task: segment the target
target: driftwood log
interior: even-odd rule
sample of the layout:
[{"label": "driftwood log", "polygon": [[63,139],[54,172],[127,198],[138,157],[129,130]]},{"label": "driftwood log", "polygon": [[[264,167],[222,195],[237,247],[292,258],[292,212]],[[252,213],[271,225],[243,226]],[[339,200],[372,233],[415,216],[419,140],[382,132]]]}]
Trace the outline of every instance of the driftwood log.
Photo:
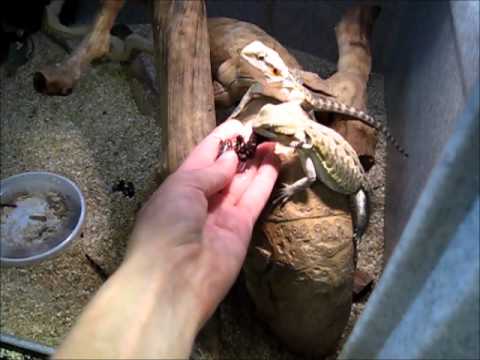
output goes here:
[{"label": "driftwood log", "polygon": [[153,25],[155,56],[158,82],[162,88],[159,99],[159,104],[157,117],[162,131],[162,142],[167,160],[164,168],[170,173],[176,169],[196,144],[200,142],[215,126],[215,118],[213,92],[211,77],[210,54],[207,26],[205,5],[203,1],[170,1],[153,1]]},{"label": "driftwood log", "polygon": [[[352,227],[350,213],[345,196],[331,191],[322,184],[318,183],[302,194],[295,195],[283,208],[266,209],[256,227],[244,268],[246,283],[259,315],[276,335],[293,351],[317,358],[327,356],[335,351],[348,320],[351,310],[354,281]],[[337,97],[347,104],[364,107],[366,102],[366,83],[370,71],[371,57],[369,47],[369,38],[374,17],[377,12],[376,8],[365,6],[349,8],[336,28],[340,52],[338,72],[327,80]],[[376,139],[374,131],[357,131],[357,126],[366,126],[355,121],[335,118],[341,125],[342,133],[350,143],[358,149],[370,148],[372,153]],[[296,155],[284,158],[277,184],[291,183],[304,175]],[[260,105],[258,101],[248,109],[250,113],[242,120],[248,120],[248,116],[255,113]],[[367,282],[357,278],[355,292],[360,292]]]},{"label": "driftwood log", "polygon": [[[158,105],[151,106],[162,132],[162,154],[159,158],[163,158],[160,177],[164,178],[177,169],[195,146],[214,129],[215,125],[214,97],[211,76],[210,53],[205,4],[203,0],[199,1],[162,0],[153,2],[153,18],[152,22],[156,73],[156,88],[161,90],[150,92],[158,95]],[[199,336],[200,341],[213,354],[218,348],[218,318],[215,314],[205,325]],[[154,80],[150,84],[154,88]]]},{"label": "driftwood log", "polygon": [[110,31],[118,13],[124,5],[125,0],[105,0],[101,8],[96,17],[95,21],[91,30],[81,43],[70,56],[61,63],[52,65],[45,66],[35,73],[33,81],[34,87],[38,92],[50,95],[56,95],[67,96],[73,91],[73,87],[86,71],[92,61],[105,55],[109,52],[110,46]]},{"label": "driftwood log", "polygon": [[[335,28],[336,36],[339,52],[339,56],[336,73],[326,80],[328,88],[334,93],[339,101],[362,110],[366,110],[367,100],[367,84],[371,69],[372,59],[371,55],[370,40],[374,22],[380,13],[380,7],[355,7],[348,10],[339,24]],[[353,147],[356,151],[364,168],[368,171],[374,163],[374,156],[377,139],[376,130],[360,121],[344,115],[336,115],[331,127],[341,134]]]}]

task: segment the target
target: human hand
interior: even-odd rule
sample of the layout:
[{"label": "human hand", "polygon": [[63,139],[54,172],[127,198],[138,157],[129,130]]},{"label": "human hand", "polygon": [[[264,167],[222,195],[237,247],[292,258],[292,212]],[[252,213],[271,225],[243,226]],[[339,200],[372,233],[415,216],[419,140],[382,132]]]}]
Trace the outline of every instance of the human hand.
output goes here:
[{"label": "human hand", "polygon": [[54,358],[188,358],[194,339],[204,322],[208,319],[233,283],[243,263],[254,224],[269,196],[278,174],[278,161],[273,154],[273,144],[264,143],[259,146],[255,157],[244,173],[236,174],[238,158],[231,150],[216,160],[219,141],[246,131],[238,121],[228,121],[217,128],[196,147],[177,171],[170,175],[150,198],[139,213],[125,260],[93,297],[56,353]]},{"label": "human hand", "polygon": [[218,127],[194,149],[177,171],[170,175],[151,197],[139,213],[133,234],[130,253],[140,256],[143,262],[150,263],[174,275],[176,282],[181,286],[188,286],[198,299],[201,310],[201,323],[208,319],[234,282],[240,270],[246,254],[254,224],[266,203],[273,187],[278,174],[279,161],[273,153],[273,143],[263,143],[257,149],[255,157],[243,173],[236,173],[238,159],[234,151],[228,151],[216,159],[220,140],[244,133],[244,126],[236,120],[231,120]]}]

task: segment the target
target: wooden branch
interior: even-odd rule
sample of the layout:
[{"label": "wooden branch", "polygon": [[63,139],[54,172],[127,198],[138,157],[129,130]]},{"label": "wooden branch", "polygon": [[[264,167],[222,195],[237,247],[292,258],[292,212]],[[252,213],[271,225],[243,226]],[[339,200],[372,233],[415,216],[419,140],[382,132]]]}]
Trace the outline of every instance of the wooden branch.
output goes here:
[{"label": "wooden branch", "polygon": [[198,142],[204,138],[215,126],[214,98],[211,77],[210,52],[209,46],[205,5],[203,1],[164,0],[153,2],[153,24],[155,59],[158,82],[162,88],[159,98],[159,109],[156,117],[161,125],[163,151],[165,160],[162,167],[162,176],[175,170]]},{"label": "wooden branch", "polygon": [[[376,6],[360,5],[349,8],[335,29],[339,52],[339,56],[336,73],[327,80],[329,87],[336,96],[339,101],[366,111],[367,95],[367,83],[371,69],[371,58],[370,39],[374,21],[379,14],[380,8]],[[341,115],[336,115],[331,126],[349,141],[358,154],[365,169],[369,170],[374,163],[375,146],[377,141],[376,130],[360,121]]]},{"label": "wooden branch", "polygon": [[65,96],[71,94],[75,85],[86,71],[93,60],[102,57],[108,53],[110,45],[110,31],[119,12],[124,5],[125,0],[104,0],[101,9],[97,15],[93,26],[87,37],[83,40],[70,57],[66,59],[63,63],[46,66],[35,73],[33,81],[34,87],[38,92],[50,95],[60,95]]}]

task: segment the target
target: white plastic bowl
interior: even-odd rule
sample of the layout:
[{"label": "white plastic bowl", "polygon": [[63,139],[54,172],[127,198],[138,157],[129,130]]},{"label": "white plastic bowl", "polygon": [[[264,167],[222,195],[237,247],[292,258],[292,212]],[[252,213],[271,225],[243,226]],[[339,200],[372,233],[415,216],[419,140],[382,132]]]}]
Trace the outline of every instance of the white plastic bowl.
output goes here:
[{"label": "white plastic bowl", "polygon": [[[57,255],[68,247],[79,235],[85,218],[86,206],[84,198],[78,186],[70,180],[57,174],[46,172],[25,172],[0,181],[0,203],[2,207],[2,219],[0,237],[0,261],[2,265],[25,265],[39,262]],[[58,216],[55,212],[58,208],[62,209]],[[27,237],[27,227],[29,232]]]}]

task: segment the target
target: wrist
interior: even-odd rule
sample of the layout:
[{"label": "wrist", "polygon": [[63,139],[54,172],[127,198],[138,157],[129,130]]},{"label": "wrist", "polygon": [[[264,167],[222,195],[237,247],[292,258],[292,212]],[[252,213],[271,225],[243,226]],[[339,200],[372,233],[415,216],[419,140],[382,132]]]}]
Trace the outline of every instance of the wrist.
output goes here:
[{"label": "wrist", "polygon": [[145,242],[140,246],[133,246],[129,250],[122,266],[131,269],[130,272],[135,273],[142,279],[150,277],[160,285],[167,287],[173,302],[178,303],[180,309],[190,309],[189,318],[196,323],[196,330],[199,331],[217,305],[212,297],[213,293],[212,288],[218,289],[219,285],[214,283],[216,278],[208,265],[212,262],[207,260],[208,254],[202,251],[201,243],[194,241],[185,241],[181,243],[170,238],[157,242],[156,246],[145,246]]},{"label": "wrist", "polygon": [[191,266],[190,261],[185,254],[175,254],[175,251],[168,251],[168,253],[153,259],[139,252],[134,254],[125,260],[118,271],[118,278],[125,279],[121,281],[130,281],[135,282],[143,289],[148,292],[154,302],[153,308],[163,320],[171,323],[172,327],[170,330],[174,333],[176,327],[188,337],[194,338],[202,325],[204,316],[199,296],[193,285],[193,280],[188,275],[188,270]]},{"label": "wrist", "polygon": [[[167,262],[164,257],[158,258],[155,264],[142,257],[132,257],[122,265],[117,274],[122,283],[133,283],[133,291],[140,293],[137,304],[139,316],[135,321],[144,322],[143,327],[138,329],[138,346],[130,357],[139,357],[155,355],[162,358],[188,358],[195,338],[200,328],[201,314],[188,286],[178,278],[177,274],[179,267],[172,258]],[[122,284],[123,289],[130,284]]]},{"label": "wrist", "polygon": [[147,252],[145,248],[132,251],[125,260],[121,267],[125,273],[134,273],[139,280],[155,283],[155,292],[162,306],[169,308],[180,319],[187,318],[189,327],[196,334],[210,315],[209,295],[205,290],[208,286],[210,276],[201,264],[201,247],[199,243],[189,243],[176,246],[166,246],[160,251],[151,251]]},{"label": "wrist", "polygon": [[174,270],[167,270],[170,265],[164,262],[161,272],[159,266],[153,266],[138,256],[129,256],[119,268],[98,291],[56,354],[55,358],[141,358],[145,357],[166,358],[188,358],[196,335],[200,327],[201,317],[193,297],[189,294],[188,287],[178,285]]}]

